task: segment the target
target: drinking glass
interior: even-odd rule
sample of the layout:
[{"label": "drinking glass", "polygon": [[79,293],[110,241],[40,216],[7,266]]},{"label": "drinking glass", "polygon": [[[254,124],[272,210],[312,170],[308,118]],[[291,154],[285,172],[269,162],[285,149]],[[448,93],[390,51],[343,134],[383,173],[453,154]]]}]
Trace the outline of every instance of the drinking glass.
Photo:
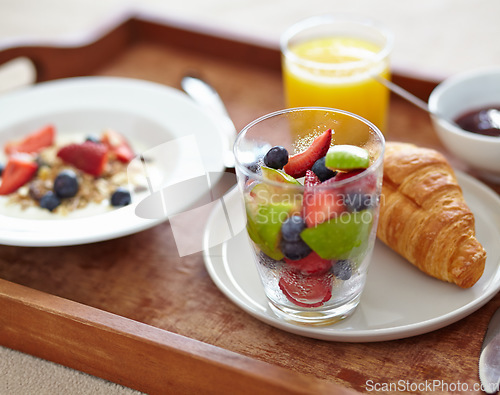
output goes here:
[{"label": "drinking glass", "polygon": [[[324,325],[331,324],[352,314],[359,302],[365,283],[376,234],[383,169],[384,136],[375,125],[357,115],[345,111],[318,107],[305,107],[286,109],[266,115],[252,122],[241,131],[235,142],[234,148],[238,186],[246,214],[246,229],[253,249],[256,266],[271,309],[280,317],[288,321],[308,325]],[[291,156],[306,150],[315,138],[329,129],[333,132],[330,145],[352,145],[363,148],[369,153],[370,163],[366,169],[349,172],[314,186],[307,184],[303,177],[293,178],[280,169],[271,169],[263,164],[263,158],[272,147],[283,146]],[[306,244],[307,256],[299,259],[290,259],[290,253],[283,254],[288,245],[282,234],[283,222],[299,217],[308,225],[300,233],[299,243]]]},{"label": "drinking glass", "polygon": [[282,66],[286,105],[290,107],[311,106],[322,106],[341,109],[357,114],[372,122],[385,134],[386,129],[389,92],[387,88],[372,77],[390,79],[389,57],[393,46],[393,35],[389,30],[374,21],[344,16],[322,15],[303,20],[287,29],[281,38]]}]

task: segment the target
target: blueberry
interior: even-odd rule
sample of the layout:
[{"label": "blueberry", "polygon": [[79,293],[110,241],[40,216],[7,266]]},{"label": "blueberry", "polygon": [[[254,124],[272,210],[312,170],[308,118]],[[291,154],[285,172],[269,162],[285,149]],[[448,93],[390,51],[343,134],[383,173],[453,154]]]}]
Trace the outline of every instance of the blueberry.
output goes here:
[{"label": "blueberry", "polygon": [[49,166],[47,162],[39,155],[37,156],[36,157],[35,161],[37,164],[39,169],[43,166]]},{"label": "blueberry", "polygon": [[352,266],[350,261],[348,260],[339,260],[334,264],[332,269],[333,271],[334,276],[344,281],[350,279],[352,275]]},{"label": "blueberry", "polygon": [[5,165],[0,163],[0,176],[1,176],[4,170],[5,166]]},{"label": "blueberry", "polygon": [[373,206],[375,202],[375,198],[374,195],[357,192],[350,192],[345,195],[344,199],[344,203],[347,208],[350,212],[357,211],[361,211],[369,208]]},{"label": "blueberry", "polygon": [[260,168],[260,166],[258,162],[254,162],[250,163],[244,165],[248,168],[247,169],[254,173],[258,173]]},{"label": "blueberry", "polygon": [[44,184],[45,184],[43,180],[39,179],[34,179],[29,185],[29,196],[33,199],[39,202],[41,198],[47,193],[47,189]]},{"label": "blueberry", "polygon": [[39,202],[41,208],[44,208],[50,210],[48,211],[52,211],[60,205],[61,203],[60,199],[51,191],[49,191],[43,196],[42,197]]},{"label": "blueberry", "polygon": [[274,146],[268,151],[264,157],[264,164],[271,168],[278,169],[282,169],[288,162],[288,156],[289,158],[288,152],[284,147],[280,146]]},{"label": "blueberry", "polygon": [[330,169],[325,166],[325,157],[322,157],[315,162],[311,169],[316,175],[320,180],[322,182],[327,180],[331,178],[337,174],[337,172]]},{"label": "blueberry", "polygon": [[118,187],[113,193],[110,200],[111,204],[111,205],[116,207],[129,205],[131,202],[131,197],[130,192],[126,189],[122,187]]},{"label": "blueberry", "polygon": [[280,244],[283,255],[287,258],[291,260],[299,260],[305,257],[311,253],[311,248],[301,239],[297,241],[292,242],[288,241],[282,239]]},{"label": "blueberry", "polygon": [[295,242],[300,240],[300,234],[306,227],[304,220],[301,216],[294,215],[287,218],[282,224],[281,228],[281,232],[282,238],[286,241],[291,242]]},{"label": "blueberry", "polygon": [[60,198],[69,198],[75,196],[77,193],[79,188],[79,184],[77,176],[75,172],[69,169],[67,170],[62,170],[57,176],[54,181],[53,189],[55,194]]},{"label": "blueberry", "polygon": [[94,135],[88,135],[85,140],[86,141],[90,141],[96,143],[101,143],[101,142],[100,138]]}]

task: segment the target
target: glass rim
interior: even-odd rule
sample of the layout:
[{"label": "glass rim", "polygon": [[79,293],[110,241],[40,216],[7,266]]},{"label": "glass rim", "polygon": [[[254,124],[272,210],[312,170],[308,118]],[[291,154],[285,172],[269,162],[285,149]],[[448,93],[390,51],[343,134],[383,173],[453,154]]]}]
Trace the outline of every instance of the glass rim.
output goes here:
[{"label": "glass rim", "polygon": [[332,113],[339,113],[354,118],[363,123],[368,127],[372,129],[381,143],[381,149],[378,158],[365,169],[356,175],[340,181],[333,181],[327,185],[318,184],[314,188],[320,188],[330,189],[346,185],[357,181],[374,173],[383,163],[385,148],[385,137],[378,127],[368,120],[356,114],[340,109],[325,107],[297,107],[293,108],[288,108],[272,112],[264,115],[251,122],[241,129],[233,145],[233,154],[235,161],[235,168],[246,176],[254,180],[275,186],[290,188],[301,191],[305,189],[304,185],[290,184],[286,184],[282,182],[266,179],[261,175],[250,170],[244,163],[239,160],[237,153],[237,148],[240,142],[252,127],[268,119],[295,112],[310,111],[320,111]]},{"label": "glass rim", "polygon": [[[336,15],[330,14],[313,16],[297,22],[286,29],[280,38],[280,47],[282,55],[287,59],[304,67],[327,70],[343,70],[355,67],[364,67],[368,64],[379,62],[388,57],[392,50],[394,45],[394,34],[390,30],[380,23],[372,19],[352,16],[341,14]],[[291,39],[301,32],[313,27],[333,24],[339,22],[351,23],[377,30],[386,40],[385,44],[378,52],[366,59],[333,64],[304,59],[292,52],[289,48],[289,43]]]}]

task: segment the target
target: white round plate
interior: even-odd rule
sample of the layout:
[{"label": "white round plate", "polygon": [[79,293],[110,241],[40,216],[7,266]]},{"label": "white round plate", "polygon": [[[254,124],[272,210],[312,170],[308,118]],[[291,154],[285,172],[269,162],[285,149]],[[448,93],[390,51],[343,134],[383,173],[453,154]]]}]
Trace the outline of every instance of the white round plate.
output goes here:
[{"label": "white round plate", "polygon": [[[466,201],[476,217],[476,234],[488,254],[485,271],[481,279],[471,289],[462,289],[454,285],[429,277],[377,240],[375,247],[366,285],[359,306],[351,317],[327,327],[310,327],[296,325],[277,318],[269,307],[257,272],[246,232],[240,231],[235,237],[219,245],[209,248],[211,235],[224,226],[226,217],[220,208],[213,211],[206,228],[204,257],[206,267],[212,279],[221,291],[238,306],[256,318],[270,325],[295,334],[330,341],[359,342],[384,341],[408,337],[429,332],[457,321],[477,310],[495,296],[500,288],[500,198],[494,191],[470,176],[456,171]],[[242,205],[239,201],[238,190],[233,190],[226,200],[227,212],[233,213],[240,209],[239,215],[244,216]]]},{"label": "white round plate", "polygon": [[[113,128],[128,138],[138,153],[147,152],[163,143],[175,141],[185,137],[191,137],[196,141],[203,166],[207,171],[221,173],[224,168],[222,160],[224,143],[212,118],[186,95],[179,90],[155,83],[142,80],[112,77],[82,77],[57,80],[39,84],[7,94],[0,98],[0,148],[7,141],[16,139],[49,123],[55,125],[57,136],[69,137],[74,134],[98,134],[107,127]],[[65,218],[59,217],[36,219],[14,216],[3,205],[0,217],[0,244],[23,246],[56,246],[82,244],[110,239],[134,233],[151,227],[165,220],[165,217],[146,219],[136,215],[135,211],[138,201],[119,209],[107,210],[103,213],[80,217],[76,215]],[[167,158],[162,165],[160,178],[167,183],[172,174],[178,174],[184,172],[176,158]],[[183,199],[179,210],[188,207],[200,197],[195,192]],[[181,150],[175,154],[181,159],[186,152]]]}]

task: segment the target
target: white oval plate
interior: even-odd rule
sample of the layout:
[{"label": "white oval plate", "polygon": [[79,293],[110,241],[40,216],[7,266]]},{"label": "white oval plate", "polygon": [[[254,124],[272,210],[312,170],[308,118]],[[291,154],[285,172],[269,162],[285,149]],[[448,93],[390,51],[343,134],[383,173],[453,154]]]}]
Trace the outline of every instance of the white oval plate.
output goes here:
[{"label": "white oval plate", "polygon": [[[83,77],[57,80],[40,84],[10,93],[0,98],[0,148],[8,140],[17,138],[49,123],[55,124],[58,136],[69,136],[75,134],[99,133],[106,127],[114,128],[129,139],[137,152],[145,152],[163,143],[188,136],[193,138],[197,143],[203,165],[207,171],[219,173],[224,169],[222,158],[222,138],[212,118],[186,95],[179,90],[148,81],[113,77]],[[82,244],[110,239],[134,233],[151,227],[165,220],[165,217],[149,219],[141,218],[134,213],[138,202],[119,209],[107,210],[103,213],[81,217],[77,214],[66,218],[55,217],[40,219],[23,218],[3,205],[0,215],[0,244],[23,246],[56,246]],[[162,182],[167,182],[171,174],[183,173],[178,160],[167,160],[169,168],[161,167]],[[179,210],[188,207],[200,197],[195,193],[183,199]],[[182,158],[185,152],[180,150],[177,155]]]},{"label": "white oval plate", "polygon": [[[485,185],[470,176],[456,171],[464,196],[476,219],[476,234],[488,254],[485,271],[481,279],[471,289],[461,289],[455,285],[446,283],[427,276],[379,241],[376,243],[365,289],[358,307],[352,316],[340,322],[327,327],[311,327],[295,325],[278,318],[269,307],[257,272],[246,232],[242,231],[227,242],[208,248],[211,235],[224,226],[226,217],[220,208],[215,210],[207,223],[204,254],[205,264],[212,279],[221,291],[238,306],[256,318],[268,324],[286,331],[308,337],[332,341],[359,342],[383,341],[403,338],[430,332],[462,319],[488,302],[500,289],[500,197]],[[239,201],[238,191],[234,190],[226,199],[226,212],[239,212],[239,216],[244,216],[242,205]]]}]

